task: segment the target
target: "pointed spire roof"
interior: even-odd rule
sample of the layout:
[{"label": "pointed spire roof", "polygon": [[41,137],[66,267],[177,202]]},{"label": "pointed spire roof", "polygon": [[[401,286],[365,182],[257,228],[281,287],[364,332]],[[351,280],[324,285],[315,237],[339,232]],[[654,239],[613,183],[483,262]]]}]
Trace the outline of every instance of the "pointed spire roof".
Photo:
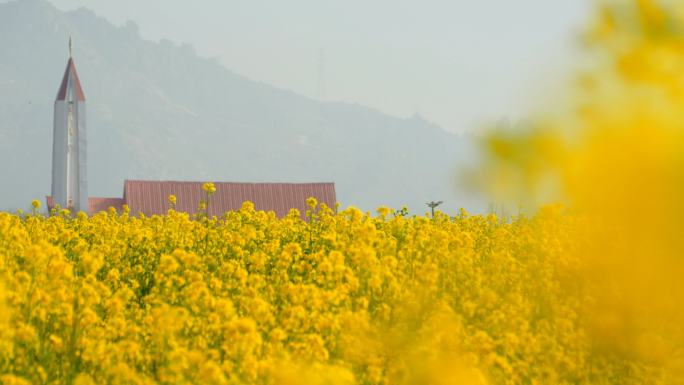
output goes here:
[{"label": "pointed spire roof", "polygon": [[66,100],[67,96],[67,90],[71,79],[74,89],[74,96],[77,101],[85,101],[85,96],[82,88],[80,82],[76,69],[73,58],[70,57],[69,59],[61,85],[57,95],[57,100]]}]

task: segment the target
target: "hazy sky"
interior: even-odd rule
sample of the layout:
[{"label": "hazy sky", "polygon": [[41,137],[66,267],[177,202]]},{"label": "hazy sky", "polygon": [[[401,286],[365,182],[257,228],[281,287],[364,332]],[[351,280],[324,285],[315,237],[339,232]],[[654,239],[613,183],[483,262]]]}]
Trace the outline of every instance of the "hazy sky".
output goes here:
[{"label": "hazy sky", "polygon": [[[578,34],[591,15],[591,0],[410,0],[293,0],[289,1],[241,0],[50,0],[60,9],[69,9],[86,6],[119,26],[130,19],[137,23],[144,38],[154,40],[165,38],[178,43],[192,43],[201,56],[218,58],[226,67],[248,77],[309,96],[362,104],[396,116],[406,117],[418,113],[452,131],[470,131],[484,121],[521,117],[558,84],[570,67]],[[319,87],[319,75],[322,71],[323,87]]]}]

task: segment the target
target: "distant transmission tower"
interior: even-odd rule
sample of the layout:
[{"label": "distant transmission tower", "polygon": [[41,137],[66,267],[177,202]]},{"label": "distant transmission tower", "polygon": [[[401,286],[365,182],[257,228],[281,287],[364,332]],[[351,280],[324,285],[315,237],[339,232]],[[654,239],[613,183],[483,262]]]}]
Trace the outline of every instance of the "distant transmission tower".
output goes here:
[{"label": "distant transmission tower", "polygon": [[325,85],[325,51],[322,47],[319,51],[318,74],[316,96],[319,100],[324,100],[326,96],[325,93],[326,92]]}]

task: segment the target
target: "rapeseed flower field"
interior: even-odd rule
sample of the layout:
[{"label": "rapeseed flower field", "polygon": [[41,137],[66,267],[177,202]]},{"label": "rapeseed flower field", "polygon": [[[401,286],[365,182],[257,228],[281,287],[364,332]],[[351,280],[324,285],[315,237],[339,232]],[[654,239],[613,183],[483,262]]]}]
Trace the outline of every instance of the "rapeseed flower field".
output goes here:
[{"label": "rapeseed flower field", "polygon": [[623,319],[595,311],[606,297],[601,284],[586,273],[585,253],[594,241],[581,232],[588,220],[565,213],[561,206],[547,206],[534,215],[503,220],[494,216],[469,215],[464,211],[453,217],[438,212],[434,218],[411,216],[382,207],[374,217],[351,207],[338,213],[310,198],[306,221],[295,211],[280,220],[272,213],[255,211],[251,202],[221,218],[192,218],[171,208],[166,216],[143,217],[109,211],[90,216],[63,211],[52,216],[0,214],[0,367],[2,384],[187,384],[553,384],[671,383],[670,355],[678,350],[678,339],[651,328],[638,335],[643,346],[634,349],[624,340]]},{"label": "rapeseed flower field", "polygon": [[611,383],[604,378],[621,378],[626,383],[639,383],[660,370],[653,363],[597,353],[585,322],[594,295],[590,283],[582,277],[573,229],[577,220],[562,214],[560,207],[547,207],[534,216],[503,221],[494,216],[471,216],[464,212],[453,218],[439,212],[434,218],[403,216],[382,207],[378,216],[369,216],[352,207],[337,213],[311,199],[307,222],[296,212],[282,219],[254,209],[250,203],[224,217],[195,220],[170,208],[168,216],[138,217],[113,212],[71,217],[67,212],[53,216],[0,214],[0,323],[0,370],[3,384],[185,384],[273,384],[288,383],[331,384],[460,383],[464,384],[571,383]]}]

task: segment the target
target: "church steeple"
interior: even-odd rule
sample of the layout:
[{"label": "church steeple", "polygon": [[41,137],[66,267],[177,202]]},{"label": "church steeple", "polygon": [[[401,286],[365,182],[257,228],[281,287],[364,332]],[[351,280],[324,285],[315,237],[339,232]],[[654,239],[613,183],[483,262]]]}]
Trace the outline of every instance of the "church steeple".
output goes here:
[{"label": "church steeple", "polygon": [[66,100],[67,96],[67,92],[71,82],[74,88],[74,98],[79,101],[85,101],[85,96],[77,73],[72,54],[73,54],[73,41],[71,37],[69,39],[69,58],[62,82],[57,95],[57,100]]},{"label": "church steeple", "polygon": [[85,97],[72,56],[72,42],[70,38],[69,47],[69,60],[56,98],[54,110],[53,154],[52,175],[52,196],[54,204],[76,211],[88,212],[87,173],[87,159],[86,114]]},{"label": "church steeple", "polygon": [[68,95],[70,84],[74,86],[74,99],[80,101],[85,101],[85,96],[78,76],[73,58],[70,57],[68,61],[61,85],[58,92],[56,100],[66,100]]}]

